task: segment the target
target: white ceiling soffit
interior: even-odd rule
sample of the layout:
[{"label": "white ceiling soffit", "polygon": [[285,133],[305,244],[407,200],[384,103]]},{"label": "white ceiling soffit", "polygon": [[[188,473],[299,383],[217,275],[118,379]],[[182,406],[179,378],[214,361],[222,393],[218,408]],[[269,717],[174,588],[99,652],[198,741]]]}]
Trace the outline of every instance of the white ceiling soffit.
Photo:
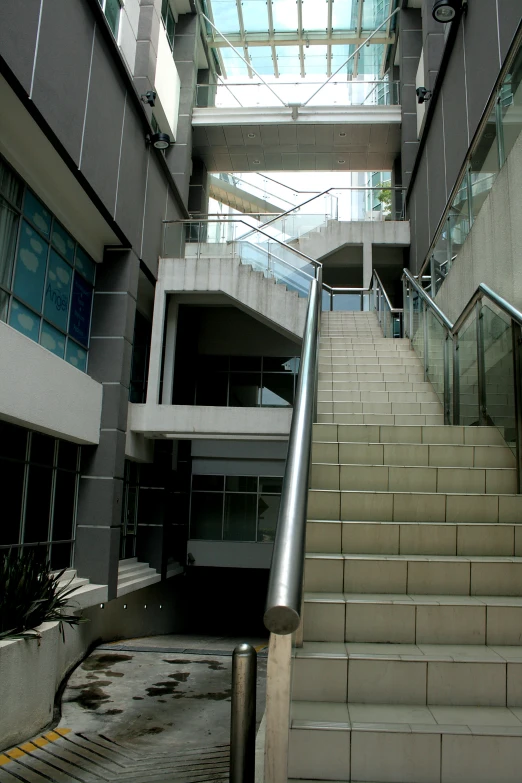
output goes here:
[{"label": "white ceiling soffit", "polygon": [[26,181],[90,255],[98,262],[102,261],[104,245],[121,245],[120,241],[100,213],[53,146],[4,79],[0,76],[0,151],[13,167]]},{"label": "white ceiling soffit", "polygon": [[179,14],[191,13],[191,8],[189,0],[170,0],[172,8]]}]

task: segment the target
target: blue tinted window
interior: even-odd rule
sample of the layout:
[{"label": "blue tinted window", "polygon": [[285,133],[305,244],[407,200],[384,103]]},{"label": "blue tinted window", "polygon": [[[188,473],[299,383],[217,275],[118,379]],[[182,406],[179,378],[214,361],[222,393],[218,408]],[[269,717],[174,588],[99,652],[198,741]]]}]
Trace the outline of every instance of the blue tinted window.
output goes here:
[{"label": "blue tinted window", "polygon": [[50,253],[48,276],[45,294],[44,316],[62,330],[66,331],[68,318],[72,273],[71,267],[52,249]]},{"label": "blue tinted window", "polygon": [[67,362],[68,362],[81,371],[85,371],[87,360],[87,352],[69,338],[67,344],[66,355],[65,357]]},{"label": "blue tinted window", "polygon": [[73,265],[74,260],[75,242],[65,229],[55,220],[53,226],[52,243],[57,250],[62,255]]},{"label": "blue tinted window", "polygon": [[13,299],[11,306],[11,310],[9,324],[23,334],[33,340],[38,340],[40,318],[18,301]]},{"label": "blue tinted window", "polygon": [[69,334],[76,340],[88,348],[93,288],[75,271],[71,301],[69,328]]},{"label": "blue tinted window", "polygon": [[75,268],[92,284],[94,284],[95,272],[95,265],[94,263],[79,246],[77,246],[76,253],[76,259]]},{"label": "blue tinted window", "polygon": [[13,289],[17,295],[36,310],[41,311],[47,259],[48,245],[30,225],[24,220],[21,227],[15,277]]},{"label": "blue tinted window", "polygon": [[48,350],[63,359],[65,351],[65,336],[45,321],[42,324],[40,339],[40,344]]},{"label": "blue tinted window", "polygon": [[50,236],[51,222],[51,214],[35,196],[27,189],[25,194],[24,205],[24,213],[27,217],[41,232],[47,236]]}]

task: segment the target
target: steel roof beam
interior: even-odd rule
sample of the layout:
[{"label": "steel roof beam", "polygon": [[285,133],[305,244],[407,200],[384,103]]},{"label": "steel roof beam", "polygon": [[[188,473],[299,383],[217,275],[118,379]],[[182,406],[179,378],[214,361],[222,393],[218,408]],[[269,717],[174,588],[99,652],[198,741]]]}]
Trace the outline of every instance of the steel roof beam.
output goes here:
[{"label": "steel roof beam", "polygon": [[[358,46],[366,41],[367,35],[358,36],[356,32],[351,31],[335,32],[329,37],[325,34],[311,32],[305,34],[303,30],[301,35],[285,33],[276,33],[272,36],[268,33],[245,33],[244,41],[239,33],[226,33],[228,40],[235,45],[243,46],[245,42],[248,47],[263,46],[278,46],[351,45]],[[395,33],[391,32],[388,37],[384,32],[372,38],[372,43],[377,44],[392,45],[395,41]],[[215,40],[208,36],[207,42],[210,48],[222,48],[228,46],[222,39]]]}]

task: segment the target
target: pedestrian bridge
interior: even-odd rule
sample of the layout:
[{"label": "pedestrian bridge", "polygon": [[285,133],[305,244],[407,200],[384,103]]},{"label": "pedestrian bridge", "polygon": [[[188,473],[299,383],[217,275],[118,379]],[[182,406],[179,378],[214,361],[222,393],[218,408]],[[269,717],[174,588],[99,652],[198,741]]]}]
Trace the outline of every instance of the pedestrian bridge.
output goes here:
[{"label": "pedestrian bridge", "polygon": [[287,171],[297,170],[342,171],[390,171],[400,150],[401,105],[372,105],[316,106],[264,106],[236,107],[217,106],[193,109],[193,135],[194,155],[202,159],[210,172]]}]

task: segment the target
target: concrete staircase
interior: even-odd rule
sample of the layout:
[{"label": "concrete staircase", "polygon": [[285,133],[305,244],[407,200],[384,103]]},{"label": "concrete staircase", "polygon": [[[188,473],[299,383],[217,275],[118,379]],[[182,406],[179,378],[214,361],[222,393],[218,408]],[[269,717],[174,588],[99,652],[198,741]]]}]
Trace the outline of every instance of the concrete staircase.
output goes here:
[{"label": "concrete staircase", "polygon": [[161,581],[161,574],[144,562],[139,562],[136,557],[119,561],[118,573],[117,596],[119,597]]},{"label": "concrete staircase", "polygon": [[323,314],[320,350],[319,423],[314,425],[313,462],[308,513],[303,647],[295,648],[289,754],[289,780],[352,781],[371,783],[519,783],[522,769],[522,525],[522,496],[517,495],[514,456],[495,427],[442,426],[442,409],[406,340],[383,340],[373,313],[327,313]]},{"label": "concrete staircase", "polygon": [[318,228],[303,234],[298,238],[292,240],[287,243],[310,257],[320,260],[346,245],[360,245],[368,241],[374,244],[384,244],[406,246],[410,243],[410,229],[408,221],[344,221],[329,219]]},{"label": "concrete staircase", "polygon": [[107,585],[92,584],[87,578],[79,578],[75,569],[67,569],[63,574],[59,582],[60,588],[70,589],[74,591],[70,595],[70,608],[74,610],[86,608],[94,605],[98,603],[107,601],[108,593]]},{"label": "concrete staircase", "polygon": [[[234,248],[230,245],[187,245],[187,257],[183,259],[160,259],[160,268],[159,275],[166,292],[177,294],[223,294],[239,307],[253,316],[292,338],[302,338],[307,306],[307,300],[263,272],[255,269],[251,264],[242,261],[240,257],[232,254]],[[198,247],[201,253],[212,253],[212,256],[191,257],[188,253]],[[219,249],[224,253],[220,256],[216,255]]]}]

